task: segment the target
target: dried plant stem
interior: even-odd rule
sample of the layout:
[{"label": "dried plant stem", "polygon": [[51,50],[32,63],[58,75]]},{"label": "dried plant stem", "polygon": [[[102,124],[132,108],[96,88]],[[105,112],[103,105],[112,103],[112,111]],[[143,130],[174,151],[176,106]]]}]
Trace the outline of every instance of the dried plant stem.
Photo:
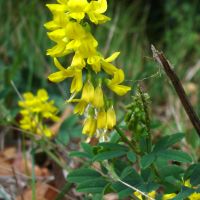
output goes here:
[{"label": "dried plant stem", "polygon": [[178,77],[172,68],[171,65],[165,57],[163,53],[158,51],[152,44],[151,49],[153,53],[153,56],[158,63],[163,67],[165,72],[169,78],[173,85],[185,110],[189,118],[197,132],[200,138],[200,120],[196,113],[195,112],[191,104],[188,99],[184,89]]}]

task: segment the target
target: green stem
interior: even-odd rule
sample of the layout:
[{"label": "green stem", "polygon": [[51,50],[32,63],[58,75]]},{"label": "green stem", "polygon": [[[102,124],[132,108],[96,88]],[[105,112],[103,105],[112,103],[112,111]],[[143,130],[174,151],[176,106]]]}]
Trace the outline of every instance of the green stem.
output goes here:
[{"label": "green stem", "polygon": [[130,142],[124,134],[117,125],[116,127],[115,125],[115,129],[121,138],[123,142],[127,144],[135,153],[139,154],[138,150],[136,149],[134,145]]},{"label": "green stem", "polygon": [[32,200],[36,200],[36,186],[35,182],[36,184],[35,171],[35,161],[34,160],[35,150],[33,146],[33,141],[32,143],[32,150],[31,154],[32,168],[32,176],[31,174],[32,178],[31,180],[32,194]]},{"label": "green stem", "polygon": [[47,147],[47,149],[43,148],[43,149],[51,159],[55,161],[60,167],[68,171],[69,171],[65,165],[51,152]]}]

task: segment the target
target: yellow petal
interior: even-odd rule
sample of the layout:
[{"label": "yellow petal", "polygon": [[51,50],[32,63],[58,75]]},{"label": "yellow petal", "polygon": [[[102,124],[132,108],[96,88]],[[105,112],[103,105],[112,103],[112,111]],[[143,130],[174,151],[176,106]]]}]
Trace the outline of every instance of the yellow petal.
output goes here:
[{"label": "yellow petal", "polygon": [[[66,47],[66,44],[62,43],[60,43],[51,48],[47,50],[47,55],[49,55],[53,57],[59,57],[64,55],[66,54],[63,54],[64,51]],[[66,53],[67,55],[67,52]]]},{"label": "yellow petal", "polygon": [[117,67],[116,67],[110,63],[106,62],[102,60],[101,62],[102,66],[102,67],[107,74],[112,75],[118,70]]},{"label": "yellow petal", "polygon": [[47,91],[44,89],[39,89],[37,92],[37,98],[41,99],[43,101],[47,101],[49,97]]},{"label": "yellow petal", "polygon": [[72,18],[78,20],[76,21],[80,21],[85,17],[85,13],[83,12],[74,12],[72,13],[71,13],[68,15]]},{"label": "yellow petal", "polygon": [[119,69],[115,72],[114,71],[114,76],[111,80],[110,82],[109,80],[109,85],[113,85],[118,84],[124,81],[124,74],[123,70]]},{"label": "yellow petal", "polygon": [[88,103],[92,102],[94,97],[94,87],[92,83],[88,80],[85,84],[83,88],[82,95],[81,99]]},{"label": "yellow petal", "polygon": [[136,191],[135,193],[134,191],[134,195],[140,200],[143,200],[141,193],[140,193]]},{"label": "yellow petal", "polygon": [[77,69],[83,69],[84,68],[86,64],[84,59],[81,54],[76,52],[74,56],[72,61],[71,66],[75,67]]},{"label": "yellow petal", "polygon": [[75,106],[74,110],[74,114],[76,114],[83,115],[86,107],[88,105],[87,102],[83,101],[79,101],[79,103]]},{"label": "yellow petal", "polygon": [[57,12],[65,12],[67,10],[67,6],[66,5],[54,4],[46,4],[46,5],[53,14]]},{"label": "yellow petal", "polygon": [[90,65],[91,65],[92,69],[97,73],[101,70],[101,62],[100,64],[101,57],[96,55],[94,56],[92,56],[87,59],[87,63]]},{"label": "yellow petal", "polygon": [[65,37],[66,37],[65,32],[65,30],[63,29],[57,29],[51,32],[48,32],[47,34],[50,39],[56,42],[57,42]]},{"label": "yellow petal", "polygon": [[116,124],[116,115],[113,107],[110,107],[107,111],[107,129],[113,129],[113,128]]},{"label": "yellow petal", "polygon": [[49,80],[56,83],[60,82],[69,77],[73,77],[74,75],[74,70],[67,68],[69,69],[63,70],[65,71],[60,71],[50,74],[48,77]]},{"label": "yellow petal", "polygon": [[107,123],[106,125],[107,121],[107,115],[105,111],[106,110],[102,110],[98,112],[97,119],[97,128],[100,129],[106,129]]},{"label": "yellow petal", "polygon": [[114,52],[112,55],[105,59],[105,62],[110,62],[108,63],[112,62],[119,56],[120,52]]},{"label": "yellow petal", "polygon": [[174,193],[170,193],[172,194],[164,194],[162,198],[162,200],[169,200],[175,197],[177,195]]},{"label": "yellow petal", "polygon": [[60,63],[56,57],[54,57],[54,63],[55,65],[59,70],[64,71],[65,69]]},{"label": "yellow petal", "polygon": [[110,89],[118,95],[121,96],[125,95],[127,92],[131,90],[131,87],[123,85],[108,85],[109,89]]},{"label": "yellow petal", "polygon": [[96,24],[102,24],[110,20],[110,18],[102,14],[97,14],[93,12],[92,12],[88,13],[88,14],[90,21],[91,21]]},{"label": "yellow petal", "polygon": [[104,13],[107,9],[107,0],[100,0],[96,1],[91,1],[89,5],[89,7],[90,11],[94,11],[96,13]]},{"label": "yellow petal", "polygon": [[103,92],[101,86],[97,86],[95,89],[94,94],[94,98],[92,102],[93,106],[97,108],[100,108],[104,106],[104,99]]},{"label": "yellow petal", "polygon": [[52,21],[50,21],[44,24],[44,27],[49,30],[53,30],[52,31],[59,28],[58,23],[57,25],[53,19]]},{"label": "yellow petal", "polygon": [[93,136],[96,131],[96,128],[97,124],[96,119],[95,119],[92,117],[88,117],[85,121],[82,132],[83,134],[87,134],[91,137]]},{"label": "yellow petal", "polygon": [[82,80],[82,71],[80,70],[76,70],[75,76],[74,77],[72,81],[70,91],[71,93],[78,92],[81,90],[83,85]]}]

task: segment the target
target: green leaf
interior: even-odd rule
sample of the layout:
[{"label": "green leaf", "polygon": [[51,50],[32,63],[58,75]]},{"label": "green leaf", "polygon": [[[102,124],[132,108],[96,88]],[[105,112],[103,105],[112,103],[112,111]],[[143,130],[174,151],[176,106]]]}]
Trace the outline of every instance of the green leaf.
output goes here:
[{"label": "green leaf", "polygon": [[196,131],[191,131],[187,133],[186,136],[186,141],[194,148],[196,148],[200,146],[200,143],[199,136]]},{"label": "green leaf", "polygon": [[129,196],[133,194],[134,191],[132,189],[128,188],[127,188],[123,190],[122,190],[119,192],[118,193],[119,199],[122,199],[120,200],[124,199]]},{"label": "green leaf", "polygon": [[119,199],[124,199],[130,195],[133,194],[133,190],[129,188],[126,188],[128,187],[124,185],[119,182],[114,183],[112,184],[112,188],[118,193]]},{"label": "green leaf", "polygon": [[127,157],[129,160],[130,161],[133,163],[137,162],[136,161],[136,155],[133,151],[129,151],[127,154]]},{"label": "green leaf", "polygon": [[200,164],[197,164],[194,169],[194,170],[191,175],[190,179],[190,183],[194,186],[198,185],[199,183],[200,185]]},{"label": "green leaf", "polygon": [[73,151],[69,153],[69,156],[72,157],[87,158],[90,158],[88,159],[92,158],[91,155],[85,152],[75,151]]},{"label": "green leaf", "polygon": [[160,139],[156,144],[153,151],[155,152],[159,152],[158,151],[166,149],[179,141],[183,138],[184,138],[184,134],[182,133],[178,133],[176,134],[171,135],[167,136],[166,136]]},{"label": "green leaf", "polygon": [[80,183],[77,188],[77,191],[80,192],[91,193],[93,194],[98,193],[102,193],[109,182],[108,182],[101,177],[99,178],[94,179],[96,178],[94,178],[90,180],[85,179],[85,181]]},{"label": "green leaf", "polygon": [[128,151],[128,148],[125,146],[120,144],[114,143],[107,142],[103,143],[99,143],[98,146],[105,148],[103,149],[116,150],[121,150]]},{"label": "green leaf", "polygon": [[115,158],[120,157],[126,154],[126,152],[121,150],[115,150],[111,151],[107,151],[98,153],[93,159],[93,161],[100,161],[107,160]]},{"label": "green leaf", "polygon": [[165,166],[161,168],[159,168],[159,174],[162,175],[160,176],[164,178],[168,176],[173,176],[179,178],[180,174],[184,172],[184,170],[180,167],[176,165],[168,165],[170,166]]},{"label": "green leaf", "polygon": [[58,135],[56,137],[56,142],[64,145],[68,145],[68,144],[70,140],[70,138],[68,133],[65,129],[65,131],[60,130],[62,131],[59,131]]},{"label": "green leaf", "polygon": [[96,171],[92,169],[84,168],[80,169],[78,169],[73,171],[68,174],[67,178],[69,182],[77,183],[81,183],[85,181],[86,180],[92,180],[96,178],[100,178],[101,176],[101,174]]},{"label": "green leaf", "polygon": [[142,178],[136,171],[132,166],[129,166],[125,168],[122,172],[120,176],[121,179],[126,182],[130,184],[130,185],[137,186],[143,184],[143,180]]},{"label": "green leaf", "polygon": [[92,156],[94,155],[92,146],[90,144],[86,143],[81,143],[81,146],[84,151]]},{"label": "green leaf", "polygon": [[153,163],[156,157],[154,153],[149,153],[151,154],[144,155],[141,159],[140,164],[143,169],[147,168],[149,166]]},{"label": "green leaf", "polygon": [[186,198],[194,192],[194,190],[190,188],[184,187],[184,185],[181,189],[181,192],[176,195],[177,196],[172,199],[174,200],[182,200]]},{"label": "green leaf", "polygon": [[165,151],[158,152],[157,155],[158,156],[162,157],[163,159],[176,161],[179,162],[192,162],[192,158],[186,153],[182,151],[178,150],[163,150]]}]

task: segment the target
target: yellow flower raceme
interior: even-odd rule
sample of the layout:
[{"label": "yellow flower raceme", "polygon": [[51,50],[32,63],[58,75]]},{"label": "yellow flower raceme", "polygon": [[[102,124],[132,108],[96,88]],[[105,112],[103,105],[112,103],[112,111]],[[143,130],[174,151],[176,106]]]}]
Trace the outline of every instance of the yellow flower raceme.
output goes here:
[{"label": "yellow flower raceme", "polygon": [[[96,24],[101,24],[111,19],[103,14],[107,11],[107,0],[57,0],[58,4],[47,4],[47,6],[53,15],[53,19],[44,25],[48,30],[48,37],[56,44],[46,52],[50,56],[54,59],[54,64],[57,69],[57,71],[49,75],[49,80],[56,83],[63,81],[68,78],[72,78],[70,90],[71,96],[67,102],[76,103],[74,110],[74,113],[87,116],[84,124],[83,131],[88,137],[92,137],[96,133],[97,137],[107,138],[105,134],[108,130],[112,130],[116,123],[116,116],[113,104],[104,92],[104,87],[106,84],[108,88],[120,96],[125,95],[130,89],[130,87],[123,85],[124,77],[123,71],[111,63],[119,56],[120,52],[115,52],[106,59],[98,50],[98,43],[92,34],[88,21],[85,21],[86,18]],[[65,67],[59,62],[58,57],[64,57],[69,54],[71,54],[72,58],[71,64]],[[44,116],[51,116],[48,112]],[[41,105],[40,108],[37,112],[41,110]],[[93,112],[89,113],[91,109]],[[109,80],[108,77],[112,77]]]},{"label": "yellow flower raceme", "polygon": [[22,116],[22,118],[19,123],[20,123],[20,127],[24,130],[29,131],[33,133],[35,133],[39,135],[44,135],[50,138],[53,134],[51,131],[43,122],[44,119],[50,119],[53,121],[57,121],[59,118],[56,114],[58,110],[54,105],[54,102],[48,100],[49,98],[47,91],[43,89],[40,89],[35,96],[31,93],[30,92],[23,94],[23,100],[19,101],[18,103],[21,108],[22,108],[20,112]]}]

